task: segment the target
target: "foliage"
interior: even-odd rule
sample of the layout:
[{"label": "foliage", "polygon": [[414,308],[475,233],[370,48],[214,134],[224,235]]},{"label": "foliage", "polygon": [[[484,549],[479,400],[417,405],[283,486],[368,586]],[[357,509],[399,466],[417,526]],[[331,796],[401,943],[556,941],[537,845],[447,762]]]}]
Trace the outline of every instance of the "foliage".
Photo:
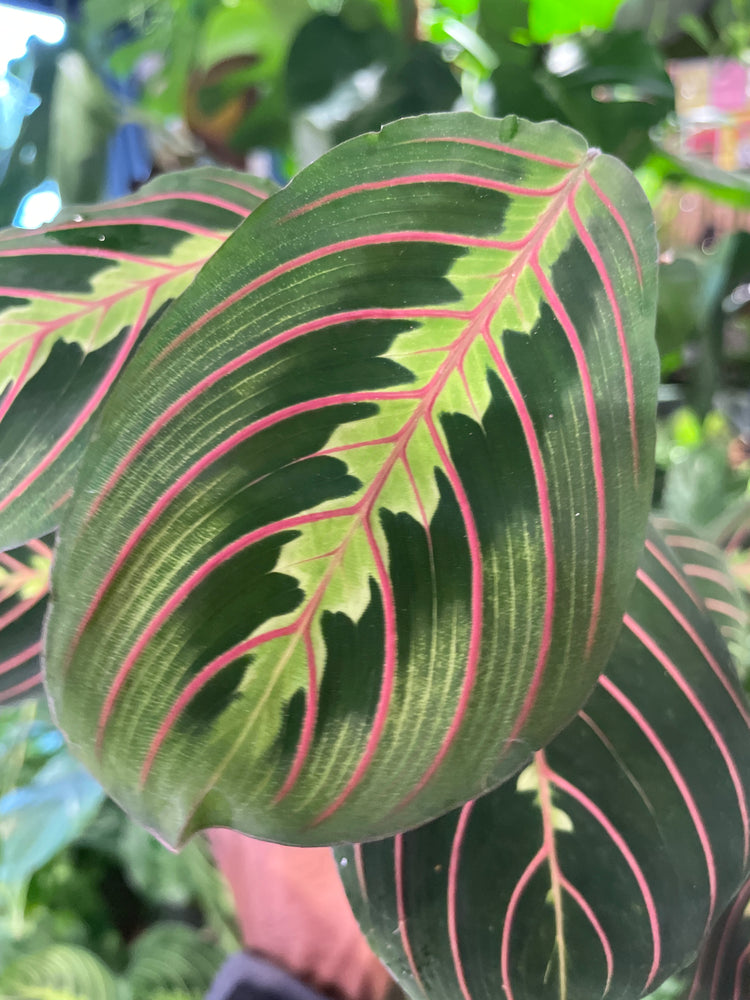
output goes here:
[{"label": "foliage", "polygon": [[[656,532],[649,548],[621,633],[597,692],[587,701],[582,718],[541,749],[582,701],[609,654],[633,578],[627,559],[641,551],[633,513],[646,508],[638,481],[650,481],[647,463],[649,412],[653,414],[653,350],[647,344],[655,305],[637,193],[625,173],[608,158],[595,159],[561,126],[485,122],[465,115],[406,121],[385,129],[376,143],[371,137],[350,141],[302,173],[285,190],[268,197],[202,271],[189,290],[148,331],[134,359],[109,397],[85,455],[64,529],[53,582],[57,596],[48,634],[49,683],[56,711],[95,773],[153,827],[155,823],[177,840],[205,824],[233,824],[282,838],[312,842],[384,832],[378,817],[404,800],[391,831],[443,811],[479,782],[479,792],[516,771],[537,750],[533,763],[472,806],[434,821],[438,844],[448,837],[446,856],[423,844],[405,855],[410,839],[398,834],[394,848],[383,843],[342,857],[361,876],[373,851],[384,852],[386,866],[411,855],[448,880],[442,889],[430,874],[431,891],[457,905],[459,850],[471,815],[491,810],[475,827],[524,846],[516,881],[508,882],[505,927],[513,925],[526,882],[545,867],[549,889],[541,881],[536,909],[541,907],[548,921],[534,919],[536,948],[514,955],[518,932],[508,932],[499,985],[538,980],[538,991],[575,983],[577,994],[598,997],[609,982],[630,990],[634,976],[644,993],[691,957],[716,916],[730,902],[747,868],[746,708],[733,681],[727,645],[691,601],[690,591]],[[477,728],[452,754],[451,740],[472,722],[462,705],[477,697],[458,671],[453,704],[442,716],[434,708],[422,712],[433,721],[435,737],[419,727],[427,792],[440,767],[440,796],[409,795],[414,777],[393,787],[393,765],[386,763],[387,784],[378,785],[378,751],[405,740],[399,753],[414,768],[416,745],[394,709],[379,723],[378,704],[389,698],[396,646],[420,627],[417,576],[400,579],[399,553],[410,535],[392,536],[401,509],[424,535],[433,575],[427,607],[440,600],[443,519],[453,517],[467,539],[467,603],[455,622],[476,620],[481,606],[485,631],[493,604],[475,604],[478,592],[499,594],[500,562],[486,545],[499,529],[507,531],[504,552],[523,493],[497,508],[497,487],[471,478],[477,470],[513,462],[519,476],[518,454],[532,454],[524,488],[528,495],[548,497],[526,509],[524,536],[540,538],[539,565],[548,564],[540,611],[529,615],[527,596],[521,614],[545,622],[553,612],[549,554],[554,553],[554,586],[589,593],[565,633],[552,616],[546,636],[543,630],[530,642],[527,679],[518,702],[521,725],[512,718],[493,749],[477,740],[492,703],[475,701]],[[366,546],[352,563],[340,560],[346,582],[337,584],[335,612],[284,619],[300,600],[278,607],[269,588],[265,605],[258,598],[275,578],[279,552],[253,570],[242,553],[256,557],[253,543],[292,529],[289,541],[306,538],[299,529],[358,514],[358,506],[338,507],[345,482],[343,460],[352,465],[357,477],[342,496],[378,487],[379,520],[364,520]],[[258,678],[273,677],[274,661],[287,665],[286,688],[269,701],[269,715],[258,718],[256,765],[269,777],[273,738],[282,720],[277,779],[260,799],[246,809],[251,786],[242,788],[252,754],[214,790],[204,783],[239,737],[245,738],[249,700],[266,699],[244,680],[246,651],[253,653]],[[441,954],[458,976],[459,989],[469,976],[484,981],[483,963],[477,957],[465,970],[459,942],[478,939],[454,909],[447,912],[447,946],[430,952],[428,991],[449,990],[450,975],[433,964]],[[336,651],[338,618],[347,645],[365,627],[362,651],[376,652],[370,708],[362,709],[355,690],[341,698],[345,645]],[[154,747],[136,750],[139,731],[154,732],[154,722],[140,721],[144,709],[162,715],[161,692],[201,714],[170,734],[173,722],[168,713],[169,753],[151,776]],[[492,440],[493,410],[502,397],[491,391],[486,365],[491,361],[506,387],[504,428],[511,414],[518,421],[518,444],[510,451],[468,461],[472,436]],[[415,889],[429,876],[406,870],[396,880],[395,912],[386,899],[375,904],[380,915],[361,919],[418,923],[436,911]],[[408,446],[404,480],[391,480],[385,446],[422,417],[422,398],[441,411],[440,425],[426,412],[427,442],[419,442],[421,452],[432,439],[434,456],[423,471],[421,453]],[[527,697],[543,657],[560,642],[550,661],[559,670],[576,663],[579,689],[559,673],[570,701],[562,701],[560,680],[555,695],[540,702],[557,710],[546,722]],[[600,496],[592,506],[583,492],[570,503],[569,463],[555,441],[586,439]],[[503,353],[492,353],[492,317],[503,316],[502,328],[516,328],[527,343],[551,341],[553,368],[545,375],[543,353],[529,367],[511,340],[501,340]],[[605,892],[614,909],[631,908],[627,939],[619,944],[595,887],[605,884],[588,862],[593,854],[610,874],[620,865],[616,894]],[[606,778],[606,759],[618,761],[643,792],[643,821],[631,803],[620,818],[615,802],[625,802],[614,775]],[[677,740],[690,722],[670,709],[679,690],[689,717],[697,713],[707,742],[691,744],[692,758],[685,758]],[[315,474],[311,482],[322,485],[320,465],[334,459],[335,493],[309,494],[304,477],[289,481],[287,469]],[[587,537],[600,540],[588,558],[594,574],[587,586],[576,575],[563,584]],[[501,897],[488,880],[489,859],[464,871],[469,883],[481,868],[479,887],[493,901],[495,919],[502,919]],[[400,250],[393,307],[384,299],[381,276],[394,243]],[[347,734],[337,785],[320,785],[316,775]],[[180,766],[201,722],[206,774]],[[407,966],[420,982],[426,948],[402,937]],[[560,535],[545,529],[563,522],[556,495],[565,496],[573,547],[566,556]],[[689,921],[684,906],[674,907],[679,886],[702,884]],[[188,802],[201,789],[201,811],[159,810],[165,796]],[[459,609],[459,549],[450,547],[451,603]],[[726,786],[698,777],[715,755],[728,776]],[[330,559],[332,541],[312,533],[307,541],[313,564],[318,554]],[[594,656],[592,622],[602,629],[605,614],[611,615],[611,636]],[[293,635],[302,620],[307,641],[282,654],[272,644]],[[654,852],[654,844],[682,840],[685,853],[669,861]],[[131,701],[118,708],[119,727],[107,732],[115,695],[132,689]],[[722,731],[715,720],[728,717],[711,699],[733,701],[736,721]],[[376,813],[356,806],[358,787],[380,797]],[[253,571],[258,582],[229,601],[238,568],[245,581]],[[463,413],[472,434],[457,435],[445,413]],[[580,957],[593,951],[583,929],[599,938],[603,965]],[[564,269],[554,268],[571,238],[584,255],[571,258]],[[509,847],[501,851],[497,878],[513,879]],[[580,278],[566,284],[561,275],[584,274],[591,298],[582,312]],[[581,651],[571,645],[575,632],[592,663],[588,681],[581,673]],[[457,659],[463,671],[473,655],[471,635],[464,638]],[[487,921],[478,898],[461,905],[474,920]],[[253,631],[271,644],[273,656],[264,667]],[[497,758],[507,770],[478,771],[481,755]],[[379,420],[379,430],[351,436],[358,420]],[[540,825],[535,855],[533,838],[516,836],[523,823]],[[369,577],[369,603],[346,604]],[[322,561],[321,596],[334,586],[328,562]],[[142,674],[125,674],[146,651],[153,657]],[[459,378],[448,395],[449,365],[460,356]],[[354,745],[351,719],[372,719]],[[731,799],[737,820],[708,826],[711,814],[728,816]],[[415,708],[404,694],[392,702],[413,720]],[[523,588],[522,562],[503,605]],[[607,583],[606,566],[616,567],[621,596]],[[399,669],[413,673],[423,665],[400,654]],[[500,224],[486,211],[489,191],[495,192]],[[555,974],[542,958],[557,940]],[[308,443],[312,417],[319,412],[326,420]],[[305,550],[283,560],[289,569],[303,564]],[[517,734],[517,759],[500,748]],[[362,412],[348,414],[343,424],[341,406],[365,404]],[[610,260],[604,248],[617,238],[623,246]],[[163,649],[185,649],[185,660],[165,657]],[[407,250],[413,237],[421,245],[412,265]],[[560,360],[570,350],[570,372],[563,380]],[[423,150],[409,147],[431,142],[428,173]],[[640,914],[642,946],[634,938],[635,914]],[[109,600],[108,589],[122,580],[123,593]],[[328,347],[328,332],[342,326],[348,337],[336,336]],[[384,623],[392,601],[393,617],[390,641]],[[623,472],[614,474],[609,463],[621,454]],[[298,700],[296,731],[290,727],[295,692]],[[508,653],[517,676],[520,658],[512,646]],[[81,665],[97,663],[96,674],[87,670],[76,684]],[[606,455],[601,450],[602,427],[612,446]],[[127,593],[155,606],[139,610]],[[598,756],[582,748],[585,739],[600,747]],[[230,676],[227,688],[202,682]],[[258,624],[252,625],[245,595],[252,601]],[[410,382],[427,388],[406,393],[398,390]],[[285,433],[260,436],[276,422]],[[372,340],[372,355],[352,353]],[[188,671],[184,696],[174,684]],[[432,838],[433,826],[421,827],[417,837]],[[629,500],[626,469],[637,487]],[[445,256],[452,242],[461,249],[454,259]],[[437,651],[445,640],[430,626]],[[497,646],[481,673],[497,663]],[[596,316],[610,315],[609,325],[598,327]],[[189,488],[194,476],[201,476],[201,491]],[[331,219],[336,218],[336,242],[330,243]],[[424,366],[438,347],[437,367]],[[389,389],[398,404],[389,416]],[[356,576],[369,549],[364,578]],[[474,198],[483,198],[484,213],[477,213]],[[632,270],[624,269],[624,254],[631,253]],[[205,740],[212,727],[217,752]],[[597,367],[593,344],[607,366]],[[330,436],[340,426],[347,432],[338,440]],[[541,215],[532,200],[546,199]],[[484,361],[471,360],[480,344]],[[143,678],[154,685],[144,698]],[[257,513],[268,509],[267,521],[257,521]],[[219,512],[221,530],[209,525]],[[557,399],[549,386],[560,379]],[[367,899],[376,900],[376,890],[367,887]],[[438,486],[436,502],[424,500]],[[239,663],[242,673],[222,669]],[[242,505],[230,506],[239,490]],[[491,505],[481,501],[483,495],[496,497]],[[112,641],[122,635],[122,653]]]},{"label": "foliage", "polygon": [[[0,772],[4,793],[0,798],[0,886],[0,997],[34,997],[41,988],[51,991],[44,996],[104,997],[109,989],[118,1000],[149,1000],[160,988],[193,998],[202,997],[224,956],[238,947],[227,894],[203,844],[195,840],[179,857],[169,852],[104,798],[101,788],[66,750],[60,734],[48,719],[42,702],[27,701],[0,710]],[[201,921],[199,929],[184,922],[186,918]],[[170,957],[166,965],[161,957],[166,950]]]},{"label": "foliage", "polygon": [[[18,119],[0,202],[9,222],[21,193],[52,168],[69,209],[40,234],[0,236],[3,497],[0,515],[0,701],[32,694],[39,680],[40,623],[49,600],[50,529],[62,525],[47,646],[56,714],[85,762],[129,810],[176,842],[215,822],[298,843],[395,836],[338,851],[343,875],[362,924],[412,996],[627,997],[739,996],[747,974],[748,710],[733,669],[748,682],[750,643],[741,583],[750,584],[750,509],[746,431],[748,242],[744,235],[663,256],[656,327],[663,380],[655,429],[654,246],[645,202],[626,171],[587,142],[636,166],[654,199],[669,181],[747,206],[746,180],[674,153],[665,121],[674,101],[664,62],[671,54],[734,53],[745,44],[734,3],[698,4],[463,0],[440,3],[168,0],[115,6],[89,0],[66,44],[14,67],[20,83],[44,89],[42,107]],[[106,996],[201,996],[222,954],[236,945],[219,885],[196,841],[175,858],[107,803],[84,831],[102,795],[30,702],[9,707],[0,781],[1,865],[16,872],[3,931],[14,962],[0,970],[0,995],[44,988]],[[81,167],[125,121],[145,127],[165,164],[196,157],[172,139],[176,114],[217,160],[237,166],[261,144],[281,179],[316,159],[285,188],[212,168],[164,176],[135,195],[94,209],[70,207],[76,198],[98,199],[107,172]],[[401,122],[317,157],[332,145],[404,115],[456,107],[563,122],[584,132],[459,115]],[[655,506],[689,526],[655,519],[643,550],[653,432],[657,430]],[[113,922],[100,891],[112,874],[134,926]],[[64,827],[38,823],[63,792],[76,792]],[[197,905],[204,927],[150,923]],[[729,568],[706,538],[728,548]],[[81,858],[90,880],[74,881]]]},{"label": "foliage", "polygon": [[[0,544],[10,547],[55,528],[71,490],[76,465],[91,429],[93,417],[147,327],[164,306],[187,287],[204,262],[228,234],[266,194],[270,184],[250,184],[244,176],[205,167],[195,174],[167,175],[144,186],[135,199],[72,212],[38,233],[6,232],[0,246],[0,298],[4,346],[0,360],[0,385],[6,389],[0,405],[0,451],[4,472],[0,503],[3,516]],[[74,260],[76,276],[66,274],[62,261]],[[117,266],[117,279],[112,283],[112,269]]]},{"label": "foliage", "polygon": [[[114,5],[103,0],[85,0],[66,40],[53,51],[36,49],[13,71],[28,89],[31,80],[42,100],[40,108],[21,119],[2,198],[6,224],[12,218],[21,195],[47,176],[57,177],[66,204],[103,197],[105,157],[91,158],[128,121],[146,129],[156,163],[174,165],[194,158],[198,149],[174,123],[179,119],[218,161],[241,167],[245,154],[261,145],[278,151],[275,166],[287,175],[337,142],[406,115],[464,107],[487,113],[518,114],[534,119],[555,118],[582,131],[589,142],[636,165],[650,153],[649,127],[662,121],[673,106],[672,87],[665,70],[664,45],[657,33],[648,39],[641,28],[651,19],[635,0],[592,0],[574,5],[538,0],[436,2],[345,0],[333,3],[290,0],[268,4],[259,0],[155,0]],[[35,149],[31,162],[20,153]]]},{"label": "foliage", "polygon": [[[612,160],[591,154],[568,129],[455,115],[400,122],[333,150],[258,208],[151,333],[110,402],[80,475],[54,569],[57,594],[48,632],[47,681],[61,725],[93,771],[122,803],[175,845],[203,826],[231,825],[255,835],[309,843],[374,836],[427,818],[509,775],[579,707],[607,658],[630,588],[650,495],[650,427],[656,380],[651,331],[654,295],[648,210],[626,172]],[[196,729],[210,725],[214,735],[188,774],[167,820],[160,806]],[[489,471],[512,461],[516,470],[502,506],[488,500],[500,487]],[[523,645],[503,651],[489,636],[518,630],[536,621]],[[485,717],[499,690],[505,690],[505,721],[488,730]],[[346,681],[353,643],[361,649],[367,676]],[[591,305],[578,309],[578,270],[587,275]],[[565,455],[564,439],[574,432],[581,443],[574,465]],[[599,309],[613,318],[609,335],[591,321]],[[579,567],[575,555],[589,537],[598,541]],[[530,595],[510,615],[516,587]],[[514,563],[513,585],[500,568],[502,558]],[[555,600],[555,589],[578,595],[570,604]],[[423,717],[418,747],[410,720]],[[609,478],[622,484],[614,497],[604,490]],[[411,761],[397,781],[394,759]],[[496,348],[502,327],[518,332]],[[545,587],[531,583],[547,563]],[[613,270],[614,252],[632,256]],[[373,801],[385,820],[374,825]],[[542,153],[554,142],[557,160]]]},{"label": "foliage", "polygon": [[[731,659],[706,609],[694,595],[686,572],[655,529],[651,531],[615,650],[595,691],[577,717],[517,778],[455,812],[394,839],[337,851],[345,882],[360,922],[407,990],[415,983],[426,996],[446,997],[504,991],[507,997],[608,996],[624,1000],[645,994],[667,973],[682,967],[685,957],[731,900],[747,863],[750,829],[745,798],[748,711],[733,673]],[[727,851],[730,828],[743,849]],[[679,538],[680,526],[662,521],[662,529]],[[689,552],[693,561],[712,568],[703,553]]]}]

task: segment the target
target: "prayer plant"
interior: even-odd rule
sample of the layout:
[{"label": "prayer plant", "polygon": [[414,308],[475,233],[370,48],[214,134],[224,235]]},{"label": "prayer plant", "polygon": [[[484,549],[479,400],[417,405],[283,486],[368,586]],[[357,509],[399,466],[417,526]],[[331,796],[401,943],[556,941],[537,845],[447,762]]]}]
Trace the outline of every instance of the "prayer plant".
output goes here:
[{"label": "prayer plant", "polygon": [[749,850],[750,713],[726,642],[746,624],[742,600],[714,549],[684,529],[650,518],[659,362],[654,340],[658,251],[648,202],[628,169],[562,125],[455,113],[403,120],[334,148],[280,189],[231,171],[201,169],[165,175],[124,200],[67,214],[34,234],[7,230],[0,236],[0,549],[0,698],[29,696],[43,679],[56,719],[74,751],[114,799],[167,843],[179,847],[200,829],[227,825],[258,837],[301,845],[334,844],[354,910],[373,945],[411,996],[433,1000],[635,1000],[695,961],[672,995],[728,1000],[748,989],[746,906]]}]

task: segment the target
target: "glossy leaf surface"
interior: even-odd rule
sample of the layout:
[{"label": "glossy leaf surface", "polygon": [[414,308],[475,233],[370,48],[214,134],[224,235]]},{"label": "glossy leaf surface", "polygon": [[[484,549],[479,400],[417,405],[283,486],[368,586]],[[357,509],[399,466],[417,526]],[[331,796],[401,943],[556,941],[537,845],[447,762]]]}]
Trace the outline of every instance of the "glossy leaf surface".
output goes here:
[{"label": "glossy leaf surface", "polygon": [[337,147],[260,206],[149,334],[108,405],[86,460],[55,564],[56,601],[48,629],[48,680],[59,721],[86,764],[125,807],[173,843],[206,826],[231,826],[268,839],[318,844],[386,834],[440,813],[510,775],[579,709],[612,649],[640,553],[651,485],[657,358],[653,339],[655,247],[650,209],[629,171],[562,127],[457,114],[405,120]]},{"label": "glossy leaf surface", "polygon": [[72,485],[73,473],[89,435],[92,418],[152,318],[188,286],[203,263],[266,194],[270,187],[242,174],[210,168],[173,173],[149,183],[133,196],[90,209],[82,209],[35,232],[11,229],[0,232],[0,468],[0,549],[22,543],[55,527]]},{"label": "glossy leaf surface", "polygon": [[664,978],[691,961],[705,935],[748,873],[750,764],[749,713],[727,649],[709,616],[695,604],[687,577],[654,531],[648,537],[635,588],[615,650],[589,701],[571,724],[514,779],[461,809],[395,839],[338,850],[344,881],[357,916],[375,948],[413,997],[481,999],[502,996],[510,1000],[634,1000],[653,991]]},{"label": "glossy leaf surface", "polygon": [[0,554],[0,704],[37,694],[41,691],[42,676],[41,671],[42,627],[47,605],[53,538],[52,534],[43,539],[31,540],[27,544]]}]

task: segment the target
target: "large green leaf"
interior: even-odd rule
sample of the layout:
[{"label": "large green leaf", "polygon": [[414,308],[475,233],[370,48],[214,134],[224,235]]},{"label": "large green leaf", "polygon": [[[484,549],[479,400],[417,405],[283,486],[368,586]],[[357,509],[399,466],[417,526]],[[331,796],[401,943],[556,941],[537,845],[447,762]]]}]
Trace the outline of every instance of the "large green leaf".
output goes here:
[{"label": "large green leaf", "polygon": [[592,696],[576,719],[514,780],[441,819],[391,840],[338,849],[341,872],[356,913],[372,944],[412,997],[526,1000],[637,1000],[693,958],[705,934],[747,876],[749,843],[748,798],[750,783],[749,711],[726,648],[709,615],[695,603],[688,579],[656,532],[651,531],[616,648]]},{"label": "large green leaf", "polygon": [[332,150],[256,210],[147,336],[108,405],[87,456],[56,560],[47,654],[48,684],[60,723],[82,758],[123,806],[175,844],[204,826],[228,825],[270,839],[314,844],[386,834],[438,814],[508,777],[579,709],[612,649],[640,554],[651,486],[656,379],[654,235],[650,210],[631,173],[562,126],[448,114],[401,121]]},{"label": "large green leaf", "polygon": [[0,554],[0,704],[37,694],[41,686],[42,623],[46,612],[53,539],[51,535],[41,539],[30,540],[27,544]]},{"label": "large green leaf", "polygon": [[90,431],[92,416],[110,389],[149,321],[189,284],[202,264],[271,188],[235,172],[206,168],[159,177],[134,195],[93,209],[80,209],[36,232],[8,229],[0,233],[0,460],[3,473],[0,489],[0,550],[29,540],[55,527],[72,485],[74,471]]}]

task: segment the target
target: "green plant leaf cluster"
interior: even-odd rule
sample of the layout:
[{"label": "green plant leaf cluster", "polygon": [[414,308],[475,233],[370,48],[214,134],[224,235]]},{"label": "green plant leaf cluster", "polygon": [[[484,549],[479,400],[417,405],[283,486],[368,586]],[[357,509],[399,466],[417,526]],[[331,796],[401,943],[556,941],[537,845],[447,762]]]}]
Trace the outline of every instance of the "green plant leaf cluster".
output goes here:
[{"label": "green plant leaf cluster", "polygon": [[[449,2],[238,5],[167,1],[119,10],[91,3],[68,61],[55,61],[54,84],[84,86],[88,139],[57,169],[66,197],[75,197],[76,169],[123,113],[98,87],[97,70],[143,71],[156,45],[174,60],[151,65],[137,112],[156,132],[178,112],[218,159],[239,164],[260,143],[307,167],[286,188],[214,169],[173,174],[110,206],[70,211],[38,235],[0,234],[0,304],[4,322],[0,449],[7,471],[0,509],[0,701],[38,691],[42,614],[47,614],[47,690],[76,754],[131,813],[174,844],[213,824],[292,843],[358,842],[336,850],[355,911],[375,947],[413,997],[607,998],[732,996],[746,983],[748,854],[748,614],[741,589],[750,525],[739,411],[746,358],[726,346],[744,323],[747,244],[743,236],[663,259],[657,304],[654,224],[641,190],[613,152],[658,188],[674,180],[745,205],[744,180],[675,156],[649,133],[673,108],[665,58],[687,44],[730,48],[742,39],[720,10],[710,25],[698,9],[682,21],[670,3]],[[106,806],[83,834],[102,792],[64,750],[45,758],[32,708],[12,705],[0,779],[1,862],[18,874],[0,986],[13,994],[201,997],[221,957],[237,943],[215,875],[195,840],[176,859]],[[126,949],[119,925],[90,940],[69,899],[77,857],[117,871],[119,899],[154,918],[198,904],[205,928],[158,922]],[[80,803],[59,832],[38,825],[72,787]],[[386,122],[456,104],[508,114],[500,121],[458,113]],[[94,877],[80,895],[89,914],[104,913]],[[663,377],[657,426],[655,321]],[[49,529],[61,529],[51,585]],[[651,500],[668,516],[645,526]],[[654,432],[659,476],[651,496]],[[707,538],[728,548],[728,564]]]},{"label": "green plant leaf cluster", "polygon": [[[654,340],[656,251],[648,205],[627,170],[564,127],[458,114],[407,119],[342,144],[270,197],[247,178],[198,172],[175,177],[96,216],[118,240],[108,281],[141,259],[175,266],[175,242],[155,253],[170,232],[206,230],[183,210],[228,211],[229,190],[243,189],[253,211],[164,313],[155,316],[91,424],[56,553],[47,641],[47,682],[57,717],[75,748],[108,790],[149,826],[178,843],[205,826],[228,825],[287,842],[316,843],[396,835],[340,854],[346,882],[372,941],[414,995],[528,989],[534,997],[572,989],[581,997],[645,995],[691,959],[746,877],[749,852],[747,710],[726,642],[742,647],[740,592],[727,592],[720,564],[677,559],[655,528],[642,543],[651,490],[657,362]],[[154,842],[130,825],[119,842],[132,892],[184,906],[188,884],[203,900],[215,941],[230,938],[190,844],[170,868]],[[86,233],[63,221],[48,233],[71,250],[71,274],[88,263]],[[675,447],[697,448],[704,433],[674,419]],[[48,315],[61,295],[41,287],[32,305]],[[23,589],[24,560],[17,559],[16,600],[32,600]],[[697,597],[692,577],[725,590]],[[176,962],[171,990],[191,991]],[[45,503],[42,477],[26,489]],[[142,218],[144,197],[162,214]],[[48,245],[32,237],[30,255]]]}]

